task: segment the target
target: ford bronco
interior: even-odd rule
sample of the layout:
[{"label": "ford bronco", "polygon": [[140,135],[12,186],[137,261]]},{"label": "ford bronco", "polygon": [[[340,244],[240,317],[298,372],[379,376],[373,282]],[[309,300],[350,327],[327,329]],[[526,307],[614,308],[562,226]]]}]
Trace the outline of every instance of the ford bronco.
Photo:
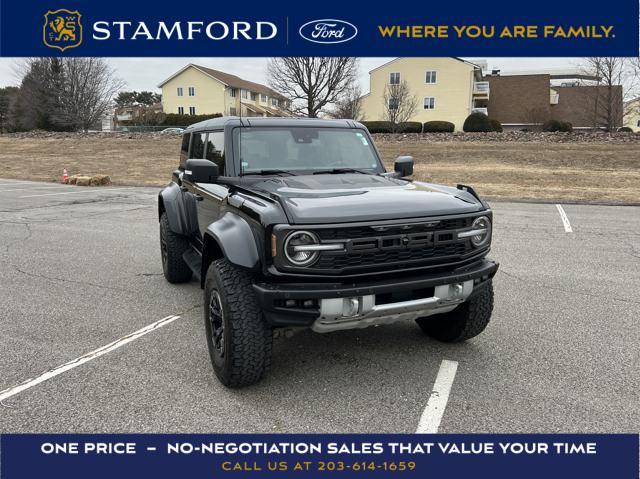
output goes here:
[{"label": "ford bronco", "polygon": [[387,172],[367,129],[356,121],[289,118],[252,118],[222,117],[194,124],[183,132],[179,167],[173,172],[172,181],[159,194],[160,243],[164,275],[171,284],[197,279],[204,290],[204,321],[213,370],[221,382],[228,387],[238,387],[258,382],[270,367],[274,330],[281,328],[307,328],[324,333],[414,319],[425,334],[440,341],[459,342],[480,334],[490,321],[493,305],[492,279],[499,265],[487,258],[492,238],[492,210],[470,186],[450,187],[408,180],[413,172],[413,159],[407,155],[396,158],[393,172]]}]

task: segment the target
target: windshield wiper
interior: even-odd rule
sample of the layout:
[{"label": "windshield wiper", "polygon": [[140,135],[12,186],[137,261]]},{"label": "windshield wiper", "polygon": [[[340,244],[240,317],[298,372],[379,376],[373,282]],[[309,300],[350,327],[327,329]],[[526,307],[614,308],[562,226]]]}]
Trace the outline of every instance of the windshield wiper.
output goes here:
[{"label": "windshield wiper", "polygon": [[292,176],[296,176],[297,175],[289,171],[277,169],[262,169],[262,170],[244,172],[243,171],[242,176],[255,175],[263,176],[268,175],[279,175],[284,174]]},{"label": "windshield wiper", "polygon": [[323,174],[331,174],[352,173],[357,173],[371,175],[375,173],[365,170],[350,168],[334,168],[332,169],[314,171],[312,175]]}]

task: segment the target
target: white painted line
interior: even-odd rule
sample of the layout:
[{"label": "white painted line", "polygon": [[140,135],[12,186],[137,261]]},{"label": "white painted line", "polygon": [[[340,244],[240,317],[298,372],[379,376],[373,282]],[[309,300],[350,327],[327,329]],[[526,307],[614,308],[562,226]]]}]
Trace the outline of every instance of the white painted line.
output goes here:
[{"label": "white painted line", "polygon": [[[38,187],[38,186],[30,188],[16,188],[0,190],[0,193],[4,192],[23,191],[39,190],[46,189],[66,189],[66,190],[75,188],[74,186],[61,184],[54,186],[46,186]],[[15,185],[18,186],[28,186],[26,185]]]},{"label": "white painted line", "polygon": [[64,195],[68,194],[87,193],[97,193],[105,191],[121,190],[121,188],[113,188],[87,187],[87,189],[77,190],[78,191],[65,192],[55,193],[41,194],[21,196],[18,198],[23,198],[40,197],[45,196]]},{"label": "white painted line", "polygon": [[437,433],[447,404],[451,388],[454,380],[458,365],[457,361],[443,360],[441,365],[432,390],[427,404],[422,414],[417,428],[416,433]]},{"label": "white painted line", "polygon": [[564,226],[565,232],[569,233],[573,232],[571,225],[567,216],[566,213],[563,208],[560,204],[556,204],[559,213]]},{"label": "white painted line", "polygon": [[180,315],[171,315],[155,322],[119,339],[48,371],[34,378],[29,379],[16,386],[0,391],[0,402],[32,387],[83,364],[97,358],[131,342],[147,334],[180,318]]}]

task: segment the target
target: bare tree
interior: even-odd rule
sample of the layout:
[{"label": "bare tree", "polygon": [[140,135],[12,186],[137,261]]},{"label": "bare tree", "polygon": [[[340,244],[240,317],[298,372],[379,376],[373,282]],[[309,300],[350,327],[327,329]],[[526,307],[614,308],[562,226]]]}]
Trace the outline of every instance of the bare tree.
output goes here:
[{"label": "bare tree", "polygon": [[113,69],[102,58],[37,58],[25,60],[21,67],[23,79],[10,108],[9,117],[15,129],[26,130],[37,128],[48,130],[86,130],[98,122],[112,108],[114,95],[123,87],[124,83],[115,77]]},{"label": "bare tree", "polygon": [[629,112],[625,112],[625,101],[635,90],[637,83],[633,77],[632,65],[629,59],[617,57],[592,57],[584,59],[583,72],[594,78],[592,85],[585,85],[584,91],[588,98],[586,99],[588,103],[586,107],[591,112],[593,127],[598,128],[604,128],[608,131],[614,131],[622,125],[624,116]]},{"label": "bare tree", "polygon": [[384,120],[391,122],[393,133],[399,131],[400,125],[405,122],[409,121],[414,114],[418,106],[418,101],[415,95],[412,94],[409,86],[406,80],[396,84],[387,84],[384,91],[383,98],[383,109]]},{"label": "bare tree", "polygon": [[267,74],[268,82],[272,88],[281,93],[292,101],[291,108],[293,112],[305,114],[309,117],[315,118],[330,105],[336,102],[355,81],[358,68],[358,59],[351,57],[289,57],[285,58],[272,58],[267,65]]},{"label": "bare tree", "polygon": [[360,86],[357,84],[353,84],[347,88],[335,103],[335,107],[331,112],[331,116],[334,118],[359,120],[363,120],[362,103],[362,92]]},{"label": "bare tree", "polygon": [[76,127],[85,131],[100,121],[103,116],[112,109],[114,95],[124,87],[124,82],[116,77],[113,68],[102,58],[64,58],[63,62],[64,70],[64,81],[61,88],[60,101],[61,105],[60,114],[62,121],[74,123]]}]

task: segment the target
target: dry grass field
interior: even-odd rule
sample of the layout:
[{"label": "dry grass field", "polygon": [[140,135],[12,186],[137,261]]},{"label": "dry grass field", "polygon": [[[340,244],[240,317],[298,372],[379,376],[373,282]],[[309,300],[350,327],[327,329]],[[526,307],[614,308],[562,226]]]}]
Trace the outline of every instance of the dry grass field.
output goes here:
[{"label": "dry grass field", "polygon": [[[594,142],[474,142],[387,141],[377,140],[377,145],[388,166],[392,168],[393,159],[400,154],[411,154],[415,160],[415,179],[446,184],[464,183],[472,185],[487,198],[640,203],[640,143]],[[59,181],[63,168],[67,168],[70,174],[108,174],[116,185],[163,185],[169,181],[171,173],[177,165],[179,137],[103,135],[94,136],[30,137],[0,136],[0,178]]]}]

